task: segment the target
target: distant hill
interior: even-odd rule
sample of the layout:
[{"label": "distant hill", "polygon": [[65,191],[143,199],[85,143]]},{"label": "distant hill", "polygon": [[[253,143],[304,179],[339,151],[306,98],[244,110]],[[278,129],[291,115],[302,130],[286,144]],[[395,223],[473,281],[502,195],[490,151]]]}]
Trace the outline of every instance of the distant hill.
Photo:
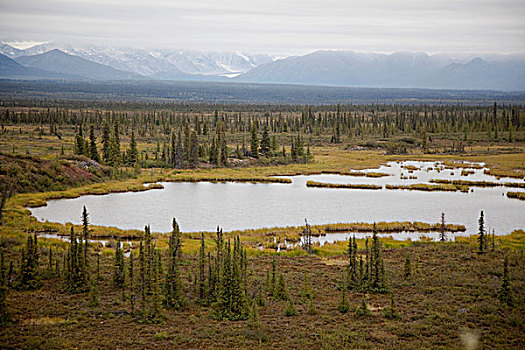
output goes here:
[{"label": "distant hill", "polygon": [[72,75],[66,75],[54,72],[52,72],[36,68],[27,67],[23,66],[12,59],[0,53],[0,77],[4,78],[17,79],[72,79],[79,78]]},{"label": "distant hill", "polygon": [[21,56],[16,58],[16,61],[23,66],[69,75],[77,76],[85,79],[102,80],[135,80],[145,78],[140,75],[119,70],[106,65],[101,64],[76,56],[71,55],[56,49],[40,54],[29,56]]},{"label": "distant hill", "polygon": [[291,57],[261,65],[239,76],[235,80],[244,82],[327,85],[354,87],[388,87],[411,88],[469,89],[516,90],[525,90],[525,56],[497,56],[489,60],[476,57],[465,62],[456,60],[446,55],[436,55],[432,56],[422,53],[397,53],[389,55],[379,54],[368,54],[338,51],[318,51],[307,55]]}]

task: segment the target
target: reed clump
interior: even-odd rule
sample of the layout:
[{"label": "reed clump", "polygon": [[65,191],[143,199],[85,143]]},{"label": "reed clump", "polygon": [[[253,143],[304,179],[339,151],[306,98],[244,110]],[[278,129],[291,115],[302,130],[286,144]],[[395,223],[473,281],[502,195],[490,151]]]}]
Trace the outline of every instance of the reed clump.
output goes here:
[{"label": "reed clump", "polygon": [[406,190],[429,191],[445,191],[456,192],[454,191],[468,192],[469,189],[468,186],[461,185],[445,184],[434,185],[430,184],[419,184],[401,185],[397,185],[387,184],[385,189],[402,190]]},{"label": "reed clump", "polygon": [[501,186],[513,188],[525,188],[525,183],[519,182],[504,182],[479,181],[459,180],[437,179],[432,179],[429,181],[433,183],[444,184],[449,184],[465,186],[476,187],[497,187]]},{"label": "reed clump", "polygon": [[523,179],[524,177],[523,173],[519,173],[511,169],[505,169],[492,168],[484,170],[484,174],[495,176],[498,179],[503,177],[518,178]]},{"label": "reed clump", "polygon": [[525,202],[525,192],[507,192],[507,197],[510,198],[514,198],[520,200],[524,200]]},{"label": "reed clump", "polygon": [[261,177],[240,177],[202,176],[179,176],[181,177],[168,178],[167,181],[170,182],[212,182],[216,183],[225,182],[238,182],[261,183],[282,183],[287,184],[292,183],[292,180],[287,178]]},{"label": "reed clump", "polygon": [[402,169],[403,168],[409,171],[415,171],[420,169],[419,167],[412,165],[402,165]]},{"label": "reed clump", "polygon": [[382,189],[382,186],[378,185],[370,184],[346,184],[332,183],[328,183],[312,181],[307,181],[306,186],[309,187],[327,188],[348,189],[366,189],[377,190]]},{"label": "reed clump", "polygon": [[[420,222],[376,222],[376,228],[377,232],[428,232],[439,231],[441,228],[441,223],[437,223],[433,224]],[[364,223],[340,223],[323,225],[325,232],[369,232],[373,231],[374,225],[373,223]],[[462,232],[466,230],[465,225],[447,224],[445,226],[445,230],[449,232]]]},{"label": "reed clump", "polygon": [[474,170],[463,169],[461,172],[461,176],[467,176],[473,174],[474,174]]}]

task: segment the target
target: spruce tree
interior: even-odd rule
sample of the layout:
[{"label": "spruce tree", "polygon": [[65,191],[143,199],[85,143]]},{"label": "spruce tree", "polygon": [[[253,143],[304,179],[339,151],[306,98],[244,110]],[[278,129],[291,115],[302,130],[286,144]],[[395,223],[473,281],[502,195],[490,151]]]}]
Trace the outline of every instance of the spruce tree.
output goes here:
[{"label": "spruce tree", "polygon": [[90,287],[88,281],[88,275],[86,271],[82,239],[78,240],[72,225],[70,233],[70,239],[68,251],[65,258],[66,266],[66,289],[72,293],[79,293],[88,291]]},{"label": "spruce tree", "polygon": [[347,298],[346,293],[347,293],[345,289],[346,288],[341,288],[341,297],[337,306],[337,310],[341,313],[347,313],[350,308],[350,304]]},{"label": "spruce tree", "polygon": [[180,231],[179,226],[175,218],[173,218],[172,225],[172,232],[170,236],[168,250],[168,264],[165,285],[165,307],[173,309],[180,309],[184,306],[183,291],[183,287],[180,269],[180,247],[181,249]]},{"label": "spruce tree", "polygon": [[201,247],[200,245],[198,264],[199,264],[198,287],[198,297],[200,302],[203,303],[206,301],[205,275],[205,248],[204,233],[201,233]]},{"label": "spruce tree", "polygon": [[260,144],[260,151],[263,155],[268,156],[270,151],[271,143],[270,145],[270,140],[268,132],[268,127],[265,125],[263,129],[263,132]]},{"label": "spruce tree", "polygon": [[99,297],[98,282],[96,279],[94,279],[91,286],[90,291],[90,297],[89,306],[92,307],[96,307],[100,305]]},{"label": "spruce tree", "polygon": [[40,281],[39,266],[39,261],[38,244],[36,232],[33,236],[29,235],[27,240],[26,247],[22,249],[21,258],[20,271],[20,275],[17,287],[21,290],[28,290],[37,289],[41,285]]},{"label": "spruce tree", "polygon": [[113,146],[112,154],[113,160],[113,165],[116,166],[120,165],[121,156],[120,141],[120,133],[119,122],[115,121],[114,125]]},{"label": "spruce tree", "polygon": [[485,212],[481,211],[480,216],[478,223],[479,225],[478,234],[479,252],[480,254],[484,252],[485,244],[485,237],[484,218],[484,213]]},{"label": "spruce tree", "polygon": [[249,313],[249,309],[243,285],[241,270],[240,266],[241,254],[240,240],[236,237],[234,244],[233,256],[232,257],[230,241],[226,244],[225,253],[220,285],[216,307],[216,315],[218,319],[240,320],[244,320],[248,318]]},{"label": "spruce tree", "polygon": [[301,297],[303,302],[306,302],[306,300],[310,300],[314,297],[314,293],[311,286],[308,276],[308,272],[305,271],[303,279],[303,282],[301,290]]},{"label": "spruce tree", "polygon": [[232,296],[231,290],[232,290],[231,256],[230,245],[229,239],[225,246],[222,270],[221,273],[220,285],[218,293],[217,308],[217,317],[220,319],[228,319],[231,317],[230,312],[231,308]]},{"label": "spruce tree", "polygon": [[104,123],[103,127],[102,146],[102,155],[103,161],[107,164],[109,164],[111,159],[111,143],[110,128],[109,124],[107,120],[105,120]]},{"label": "spruce tree", "polygon": [[285,311],[285,316],[289,317],[293,316],[297,316],[299,314],[296,308],[294,303],[293,298],[289,297],[288,300]]},{"label": "spruce tree", "polygon": [[124,287],[125,281],[125,268],[124,257],[120,237],[119,237],[116,244],[115,251],[114,269],[113,278],[113,282],[116,287],[120,288]]},{"label": "spruce tree", "polygon": [[355,314],[356,312],[356,315],[361,317],[370,316],[371,314],[371,313],[367,306],[365,299],[363,297],[360,307],[357,308]]},{"label": "spruce tree", "polygon": [[141,303],[140,307],[142,316],[145,316],[146,312],[147,298],[147,287],[146,278],[149,278],[149,276],[146,276],[146,270],[145,253],[144,248],[142,240],[139,244],[139,275]]},{"label": "spruce tree", "polygon": [[198,164],[198,150],[199,146],[197,136],[195,132],[196,131],[192,131],[190,137],[190,143],[191,143],[189,151],[189,166],[193,168],[197,166]]},{"label": "spruce tree", "polygon": [[151,278],[151,301],[150,305],[149,316],[148,314],[150,320],[155,322],[162,318],[161,309],[160,289],[159,266],[159,259],[157,256],[157,252],[153,250],[153,253],[151,265],[152,269],[151,268],[152,273]]},{"label": "spruce tree", "polygon": [[[83,255],[84,263],[86,270],[90,269],[89,268],[89,258],[88,254],[89,244],[89,215],[85,206],[83,206],[82,217],[83,237],[84,243],[83,248]],[[85,272],[89,273],[89,271]]]},{"label": "spruce tree", "polygon": [[128,163],[133,166],[137,162],[138,158],[138,154],[137,143],[135,137],[134,131],[132,131],[131,136],[130,143],[130,147],[128,151]]},{"label": "spruce tree", "polygon": [[506,254],[504,258],[504,262],[503,273],[500,287],[497,294],[498,299],[502,302],[510,306],[514,305],[513,304],[513,298],[512,291],[510,283],[510,278],[508,268],[508,255]]},{"label": "spruce tree", "polygon": [[276,297],[277,286],[276,283],[277,283],[276,276],[276,260],[275,256],[273,256],[272,263],[272,273],[271,278],[270,295]]},{"label": "spruce tree", "polygon": [[94,128],[92,124],[90,127],[90,150],[89,148],[90,154],[90,158],[95,161],[98,162],[100,162],[100,157],[97,149],[95,133],[94,132]]},{"label": "spruce tree", "polygon": [[277,299],[282,300],[287,300],[289,296],[284,277],[282,273],[280,273],[278,282],[276,286],[276,290],[275,295]]},{"label": "spruce tree", "polygon": [[348,272],[347,285],[349,289],[357,287],[359,278],[358,275],[357,250],[357,246],[355,238],[355,234],[352,239],[351,237],[348,242],[348,259],[349,257]]},{"label": "spruce tree", "polygon": [[371,248],[370,261],[370,275],[369,286],[371,291],[381,293],[386,291],[385,283],[384,268],[384,264],[382,256],[382,245],[377,236],[376,225],[374,222],[373,231],[372,244]]},{"label": "spruce tree", "polygon": [[395,305],[394,295],[395,294],[391,293],[391,299],[390,306],[383,309],[384,316],[388,319],[393,320],[397,320],[401,318],[400,315],[400,314]]},{"label": "spruce tree", "polygon": [[83,135],[83,127],[81,123],[78,128],[78,131],[76,135],[75,140],[74,153],[78,155],[83,155],[85,152],[84,148],[85,144],[85,141]]},{"label": "spruce tree", "polygon": [[130,252],[129,261],[128,275],[129,274],[128,282],[130,294],[129,296],[131,305],[131,314],[134,315],[135,313],[135,300],[134,279],[134,262],[133,251]]},{"label": "spruce tree", "polygon": [[175,167],[179,169],[182,168],[183,168],[184,156],[183,147],[182,142],[181,131],[179,130],[177,141],[177,145],[175,159]]},{"label": "spruce tree", "polygon": [[228,166],[228,149],[224,133],[223,134],[221,140],[220,151],[221,149],[220,156],[221,162],[223,166]]},{"label": "spruce tree", "polygon": [[258,158],[258,154],[259,144],[257,133],[257,129],[255,125],[253,125],[251,132],[251,156],[257,158]]},{"label": "spruce tree", "polygon": [[237,237],[234,246],[234,252],[232,262],[232,270],[231,297],[232,301],[231,303],[230,320],[243,320],[247,318],[249,313],[247,300],[246,298],[244,284],[242,276],[242,267],[241,267],[243,256],[239,237]]},{"label": "spruce tree", "polygon": [[255,332],[255,334],[259,340],[260,341],[262,341],[265,337],[261,332],[262,325],[260,320],[259,318],[258,307],[257,303],[253,302],[251,305],[248,319],[247,324],[248,328]]}]

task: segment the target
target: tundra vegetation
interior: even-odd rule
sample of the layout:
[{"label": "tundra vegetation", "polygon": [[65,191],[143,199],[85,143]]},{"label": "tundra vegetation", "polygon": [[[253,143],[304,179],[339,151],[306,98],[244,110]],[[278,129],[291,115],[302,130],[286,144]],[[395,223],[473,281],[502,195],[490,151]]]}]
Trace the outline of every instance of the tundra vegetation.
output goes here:
[{"label": "tundra vegetation", "polygon": [[[208,181],[291,182],[281,176],[328,173],[375,178],[386,174],[360,170],[399,160],[437,160],[466,177],[478,163],[457,164],[456,160],[485,163],[491,176],[524,178],[525,114],[521,106],[440,106],[338,105],[334,106],[174,105],[167,107],[136,104],[111,106],[87,101],[84,105],[61,103],[30,108],[13,106],[0,108],[0,344],[2,348],[42,349],[83,348],[297,348],[308,347],[324,349],[353,348],[460,348],[475,345],[481,348],[517,349],[525,340],[524,316],[525,278],[523,274],[525,231],[495,233],[486,227],[485,213],[480,211],[478,232],[451,240],[454,232],[464,231],[466,227],[445,222],[446,208],[436,214],[436,223],[404,222],[346,223],[266,228],[228,232],[181,232],[177,220],[171,217],[171,233],[155,233],[146,225],[143,230],[125,230],[90,225],[89,207],[81,212],[82,225],[43,223],[32,217],[26,207],[44,205],[47,200],[126,191],[144,191],[161,187],[158,181]],[[396,185],[395,189],[460,191],[479,186],[501,186],[487,182],[435,180],[434,184]],[[319,246],[311,237],[336,232],[369,232],[369,237]],[[440,241],[398,241],[378,234],[402,232],[440,232]],[[339,185],[311,182],[307,186],[344,188],[353,187],[376,189],[379,185]],[[519,189],[506,196],[521,199],[523,183],[505,182],[504,187]],[[68,239],[44,238],[41,233],[53,233]],[[295,245],[286,249],[284,240]],[[105,246],[95,239],[106,238]],[[406,172],[419,170],[406,166]]]}]

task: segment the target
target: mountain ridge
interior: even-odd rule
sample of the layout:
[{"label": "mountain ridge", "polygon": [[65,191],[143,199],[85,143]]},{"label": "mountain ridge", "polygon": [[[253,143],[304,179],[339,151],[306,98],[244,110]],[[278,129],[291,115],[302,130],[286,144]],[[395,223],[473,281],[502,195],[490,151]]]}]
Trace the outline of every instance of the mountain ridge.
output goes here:
[{"label": "mountain ridge", "polygon": [[18,63],[24,66],[69,75],[75,75],[85,79],[104,80],[132,80],[143,79],[142,76],[132,73],[121,71],[109,66],[100,64],[80,57],[68,54],[58,49],[54,49],[44,53],[28,56],[20,56],[15,59]]},{"label": "mountain ridge", "polygon": [[[110,48],[89,45],[85,46],[49,43],[34,46],[25,50],[17,49],[3,43],[0,47],[0,51],[24,66],[54,72],[54,78],[74,79],[133,80],[207,81],[329,86],[385,88],[460,89],[517,91],[525,90],[525,55],[499,55],[495,54],[477,55],[428,54],[423,52],[396,52],[388,54],[330,50],[319,50],[303,55],[291,56],[279,59],[270,55],[253,55],[240,52],[203,52],[183,50],[157,50]],[[14,76],[4,70],[3,76]],[[65,51],[56,48],[61,46]],[[43,76],[41,71],[37,76]]]}]

